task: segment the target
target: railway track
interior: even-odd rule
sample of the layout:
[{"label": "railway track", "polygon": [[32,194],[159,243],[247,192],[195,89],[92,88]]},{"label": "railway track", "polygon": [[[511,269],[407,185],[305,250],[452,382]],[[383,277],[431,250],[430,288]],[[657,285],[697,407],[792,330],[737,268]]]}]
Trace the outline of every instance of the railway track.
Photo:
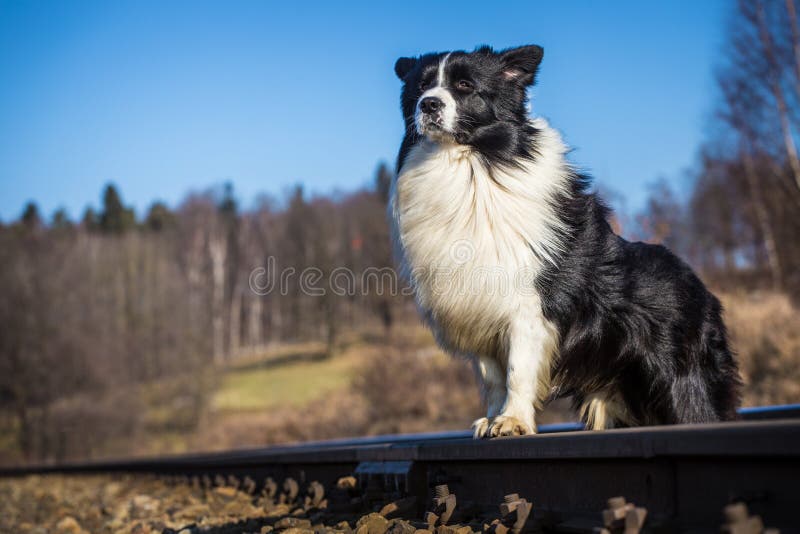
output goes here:
[{"label": "railway track", "polygon": [[723,507],[732,503],[745,503],[752,514],[759,514],[767,524],[784,532],[800,532],[800,405],[741,410],[742,421],[718,424],[647,427],[583,433],[579,424],[544,425],[537,436],[475,441],[465,432],[386,436],[204,454],[1,469],[0,476],[9,477],[34,474],[153,473],[181,481],[250,480],[260,486],[268,478],[279,482],[293,480],[303,490],[314,480],[330,492],[343,477],[354,476],[355,488],[351,488],[350,504],[357,501],[364,510],[377,509],[390,502],[402,502],[407,514],[421,521],[432,508],[437,489],[445,485],[457,498],[456,516],[497,509],[509,493],[533,505],[524,529],[569,532],[588,532],[597,525],[610,497],[621,496],[647,510],[647,527],[654,531],[719,531]]}]

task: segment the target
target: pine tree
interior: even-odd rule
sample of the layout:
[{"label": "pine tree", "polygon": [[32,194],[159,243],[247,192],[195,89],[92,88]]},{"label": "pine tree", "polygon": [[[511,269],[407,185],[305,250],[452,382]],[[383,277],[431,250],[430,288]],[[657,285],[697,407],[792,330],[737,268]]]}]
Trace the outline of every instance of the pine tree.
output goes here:
[{"label": "pine tree", "polygon": [[87,206],[85,210],[81,219],[81,225],[86,231],[93,232],[97,230],[99,226],[99,222],[97,213],[95,211],[91,206]]},{"label": "pine tree", "polygon": [[25,228],[32,230],[40,228],[42,223],[38,208],[33,201],[27,203],[20,220]]},{"label": "pine tree", "polygon": [[65,208],[62,207],[56,210],[53,215],[51,221],[51,227],[55,230],[65,230],[70,229],[74,226]]},{"label": "pine tree", "polygon": [[113,184],[108,184],[103,195],[103,211],[100,217],[99,224],[101,231],[108,233],[121,234],[133,228],[135,224],[135,218],[133,210],[124,206],[118,192]]},{"label": "pine tree", "polygon": [[385,162],[381,162],[378,167],[377,172],[376,170],[375,184],[376,193],[383,204],[387,204],[389,197],[393,175],[389,169]]},{"label": "pine tree", "polygon": [[222,198],[218,205],[219,212],[221,213],[226,220],[230,220],[235,219],[238,211],[238,206],[233,193],[233,184],[227,181],[224,186],[224,190]]},{"label": "pine tree", "polygon": [[154,232],[159,232],[173,225],[174,223],[174,216],[164,202],[156,201],[151,206],[148,211],[145,221],[145,228]]}]

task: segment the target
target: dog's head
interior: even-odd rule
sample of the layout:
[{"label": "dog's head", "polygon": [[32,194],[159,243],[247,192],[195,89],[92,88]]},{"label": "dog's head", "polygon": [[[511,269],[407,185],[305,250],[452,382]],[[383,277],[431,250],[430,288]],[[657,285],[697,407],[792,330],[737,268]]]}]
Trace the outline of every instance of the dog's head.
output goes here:
[{"label": "dog's head", "polygon": [[520,129],[527,125],[526,89],[533,84],[538,67],[543,55],[543,48],[531,45],[495,52],[489,47],[481,47],[470,53],[460,51],[445,53],[431,53],[416,58],[402,57],[395,63],[395,72],[404,83],[402,94],[402,108],[407,130],[406,139],[424,136],[436,141],[472,145],[483,150],[507,150],[520,141]]}]

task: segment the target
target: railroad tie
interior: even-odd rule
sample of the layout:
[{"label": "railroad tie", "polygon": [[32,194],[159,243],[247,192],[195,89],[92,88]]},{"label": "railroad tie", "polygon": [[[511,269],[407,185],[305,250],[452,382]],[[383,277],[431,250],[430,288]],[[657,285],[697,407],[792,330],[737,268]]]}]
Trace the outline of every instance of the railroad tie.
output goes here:
[{"label": "railroad tie", "polygon": [[249,476],[245,476],[242,482],[241,490],[250,495],[254,495],[256,488],[256,482]]},{"label": "railroad tie", "polygon": [[749,511],[746,504],[740,502],[726,506],[723,511],[725,519],[725,523],[721,526],[721,532],[728,534],[779,534],[779,529],[765,529],[761,517],[757,515],[750,516]]},{"label": "railroad tie", "polygon": [[308,485],[307,492],[304,502],[304,507],[306,511],[313,509],[322,509],[327,508],[328,501],[325,498],[325,493],[324,486],[317,481],[313,481]]},{"label": "railroad tie", "polygon": [[607,509],[603,510],[602,514],[603,526],[593,529],[598,534],[607,534],[624,532],[624,534],[638,534],[643,527],[647,516],[647,510],[642,507],[637,507],[632,503],[627,503],[624,497],[618,496],[607,500]]},{"label": "railroad tie", "polygon": [[446,484],[435,486],[435,496],[432,500],[433,510],[426,513],[424,519],[428,526],[428,530],[434,531],[436,526],[446,525],[451,517],[456,505],[456,498],[455,494],[450,493],[449,488]]},{"label": "railroad tie", "polygon": [[282,492],[279,499],[279,504],[293,505],[295,502],[299,493],[299,483],[293,478],[289,477],[284,480],[282,487]]},{"label": "railroad tie", "polygon": [[521,497],[517,493],[504,495],[504,500],[499,506],[500,513],[501,517],[483,525],[483,532],[487,534],[519,534],[524,527],[529,517],[532,510],[532,503]]},{"label": "railroad tie", "polygon": [[518,534],[523,528],[529,516],[532,509],[532,504],[515,493],[504,496],[504,502],[500,504],[501,522],[509,528],[513,534]]}]

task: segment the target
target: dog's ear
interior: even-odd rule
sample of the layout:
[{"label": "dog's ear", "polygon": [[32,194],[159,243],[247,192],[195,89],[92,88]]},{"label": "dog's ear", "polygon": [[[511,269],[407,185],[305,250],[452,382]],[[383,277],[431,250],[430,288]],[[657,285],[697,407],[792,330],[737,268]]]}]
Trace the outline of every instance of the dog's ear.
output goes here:
[{"label": "dog's ear", "polygon": [[396,74],[400,80],[404,80],[406,75],[415,67],[418,61],[416,58],[405,57],[401,57],[396,61],[394,69]]},{"label": "dog's ear", "polygon": [[531,85],[534,81],[537,70],[543,56],[543,48],[536,45],[528,45],[504,50],[499,53],[502,63],[502,74],[508,80],[517,82],[525,86]]}]

